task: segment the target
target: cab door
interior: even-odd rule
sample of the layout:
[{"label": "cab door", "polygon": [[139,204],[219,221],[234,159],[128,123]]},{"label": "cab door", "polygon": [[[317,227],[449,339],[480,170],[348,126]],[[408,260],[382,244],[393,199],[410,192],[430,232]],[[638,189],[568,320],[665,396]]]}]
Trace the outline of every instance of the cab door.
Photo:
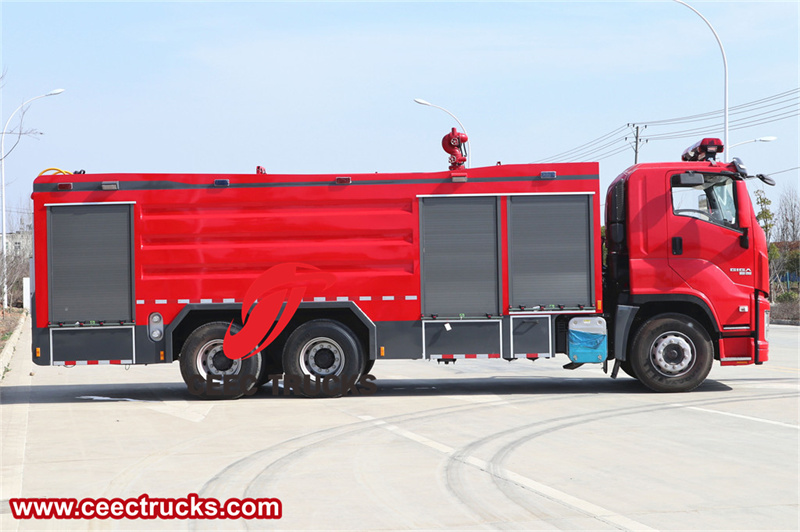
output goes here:
[{"label": "cab door", "polygon": [[747,218],[740,215],[736,183],[731,176],[711,173],[675,173],[667,174],[671,205],[667,215],[670,240],[669,265],[690,287],[712,305],[724,330],[750,327],[751,302],[754,291],[754,251],[748,240]]}]

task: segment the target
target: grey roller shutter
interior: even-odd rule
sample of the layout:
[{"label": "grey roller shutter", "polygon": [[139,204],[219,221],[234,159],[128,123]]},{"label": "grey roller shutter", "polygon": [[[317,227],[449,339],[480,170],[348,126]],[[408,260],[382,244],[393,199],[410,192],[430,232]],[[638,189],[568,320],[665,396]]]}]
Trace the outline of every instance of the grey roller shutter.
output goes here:
[{"label": "grey roller shutter", "polygon": [[132,205],[89,204],[73,206],[50,206],[48,216],[48,233],[50,321],[68,323],[98,321],[113,322],[133,320],[133,280]]},{"label": "grey roller shutter", "polygon": [[545,195],[541,196],[511,196],[509,208],[510,270],[511,303],[513,307],[524,306],[528,308],[537,306],[562,305],[569,308],[594,305],[592,298],[593,274],[591,220],[591,195]]},{"label": "grey roller shutter", "polygon": [[422,287],[423,313],[427,315],[454,316],[481,316],[499,314],[498,271],[497,199],[493,197],[444,197],[440,198],[423,198],[421,206],[422,269]]}]

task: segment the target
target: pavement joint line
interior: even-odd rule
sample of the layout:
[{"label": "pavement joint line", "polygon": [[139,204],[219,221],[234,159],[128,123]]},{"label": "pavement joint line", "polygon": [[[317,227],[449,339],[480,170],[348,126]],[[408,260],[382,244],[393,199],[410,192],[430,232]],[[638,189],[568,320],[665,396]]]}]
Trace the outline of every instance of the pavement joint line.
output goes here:
[{"label": "pavement joint line", "polygon": [[676,403],[671,406],[673,406],[698,411],[726,416],[775,425],[800,430],[800,425],[796,425],[760,418],[727,412],[685,405]]},{"label": "pavement joint line", "polygon": [[[504,468],[498,468],[483,460],[473,456],[458,457],[459,461],[477,468],[489,474],[518,485],[541,496],[577,510],[594,518],[625,530],[640,531],[652,531],[656,530],[629,518],[611,511],[587,501],[546,485]],[[367,415],[359,415],[358,418],[364,421],[370,421],[377,426],[381,426],[394,433],[439,451],[447,455],[453,455],[456,449],[423,436],[377,419]]]},{"label": "pavement joint line", "polygon": [[[4,431],[0,453],[0,469],[2,473],[2,479],[0,483],[0,498],[7,500],[12,497],[21,497],[25,470],[25,458],[27,450],[27,446],[30,406],[30,400],[29,395],[32,382],[31,372],[32,360],[30,356],[13,356],[21,337],[24,333],[29,343],[30,326],[25,330],[24,324],[29,324],[30,316],[25,314],[3,350],[3,355],[8,354],[8,358],[3,361],[3,366],[14,364],[13,372],[2,379],[2,384],[6,386],[18,386],[26,389],[27,399],[18,403],[7,405],[0,405],[4,410],[2,415],[3,419]],[[14,524],[8,530],[19,530],[20,520],[14,520]],[[4,528],[5,522],[0,528]]]}]

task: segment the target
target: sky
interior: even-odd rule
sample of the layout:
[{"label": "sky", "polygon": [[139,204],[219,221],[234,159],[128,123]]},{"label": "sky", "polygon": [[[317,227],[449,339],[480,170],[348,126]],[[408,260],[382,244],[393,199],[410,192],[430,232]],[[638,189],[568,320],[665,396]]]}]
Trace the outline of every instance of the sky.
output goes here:
[{"label": "sky", "polygon": [[[65,3],[0,1],[2,125],[23,101],[60,87],[64,93],[34,101],[24,115],[23,129],[42,133],[25,137],[5,161],[8,209],[24,209],[36,174],[49,167],[100,172],[253,173],[258,164],[271,173],[425,172],[448,168],[440,138],[457,124],[445,112],[413,103],[417,97],[448,109],[460,119],[470,136],[471,166],[535,162],[558,155],[557,161],[600,160],[602,190],[634,161],[629,122],[649,126],[641,134],[654,137],[640,147],[639,162],[678,161],[683,150],[704,136],[723,138],[721,120],[659,124],[654,122],[723,110],[724,78],[720,48],[703,20],[686,7],[670,0],[617,2],[363,2],[353,3],[69,2]],[[781,188],[799,182],[800,2],[704,2],[691,3],[713,24],[726,50],[729,76],[730,144],[766,136],[779,137],[775,142],[743,144],[730,150],[754,173],[778,173],[778,187],[764,187],[776,206]],[[574,149],[610,133],[588,149]],[[19,112],[9,127],[18,127]],[[751,180],[751,191],[762,186]]]}]

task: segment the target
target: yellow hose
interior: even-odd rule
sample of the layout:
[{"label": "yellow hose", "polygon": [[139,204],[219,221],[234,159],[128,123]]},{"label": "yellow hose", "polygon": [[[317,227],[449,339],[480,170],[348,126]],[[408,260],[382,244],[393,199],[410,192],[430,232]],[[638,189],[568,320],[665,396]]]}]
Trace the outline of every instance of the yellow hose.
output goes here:
[{"label": "yellow hose", "polygon": [[67,171],[59,168],[48,168],[40,172],[39,176],[45,175],[49,172],[54,172],[50,175],[72,175],[72,172]]}]

